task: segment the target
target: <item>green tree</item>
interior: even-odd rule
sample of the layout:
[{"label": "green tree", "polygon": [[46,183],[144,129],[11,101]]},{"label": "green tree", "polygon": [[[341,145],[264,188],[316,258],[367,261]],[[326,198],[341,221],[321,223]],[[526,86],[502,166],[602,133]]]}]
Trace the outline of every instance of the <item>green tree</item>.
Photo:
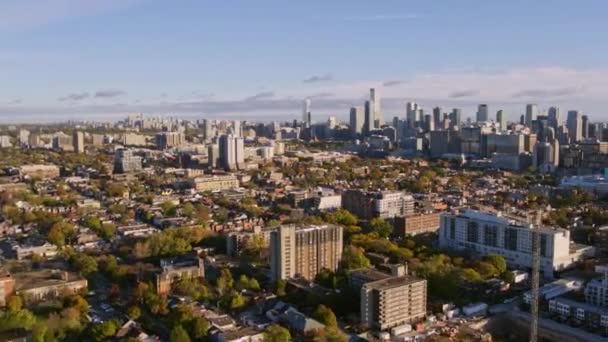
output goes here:
[{"label": "green tree", "polygon": [[475,282],[481,281],[482,279],[481,275],[475,270],[471,268],[466,268],[461,271],[461,273],[463,278],[468,281]]},{"label": "green tree", "polygon": [[231,296],[229,304],[229,309],[235,311],[233,310],[238,310],[244,307],[246,303],[244,298],[241,294],[237,293],[236,293]]},{"label": "green tree", "polygon": [[193,205],[191,202],[187,202],[183,204],[182,209],[182,214],[187,217],[193,217],[194,211],[195,210]]},{"label": "green tree", "polygon": [[220,273],[220,275],[217,280],[217,286],[218,292],[222,295],[223,295],[229,292],[233,287],[233,283],[234,283],[232,275],[229,269],[227,268],[223,268]]},{"label": "green tree", "polygon": [[87,276],[97,271],[98,267],[96,259],[93,257],[83,253],[75,253],[70,259],[72,264],[82,275]]},{"label": "green tree", "polygon": [[175,216],[176,214],[177,208],[175,204],[171,201],[166,201],[162,203],[161,202],[160,206],[165,216]]},{"label": "green tree", "polygon": [[191,342],[191,340],[188,334],[184,328],[180,325],[177,325],[171,330],[169,342]]},{"label": "green tree", "polygon": [[137,320],[141,315],[141,310],[138,305],[134,305],[130,307],[129,307],[127,311],[127,314],[129,318],[133,320]]},{"label": "green tree", "polygon": [[263,342],[287,342],[291,341],[291,336],[288,330],[276,324],[272,324],[264,331],[263,338]]},{"label": "green tree", "polygon": [[6,302],[6,306],[8,313],[15,313],[21,310],[23,306],[23,298],[17,295],[11,295]]},{"label": "green tree", "polygon": [[280,297],[285,296],[286,294],[286,281],[282,279],[280,279],[275,282],[275,294]]},{"label": "green tree", "polygon": [[313,313],[312,317],[320,322],[325,325],[331,327],[337,327],[337,319],[335,315],[331,309],[322,304],[320,304]]},{"label": "green tree", "polygon": [[113,320],[109,321],[95,325],[91,328],[91,334],[90,332],[91,338],[95,341],[102,341],[111,337],[115,335],[119,327],[118,321]]},{"label": "green tree", "polygon": [[236,286],[237,290],[243,290],[248,288],[250,283],[249,279],[246,275],[242,274],[240,276]]},{"label": "green tree", "polygon": [[83,220],[83,225],[95,231],[100,231],[102,227],[102,223],[100,219],[99,218],[95,216],[89,215],[90,216],[86,216]]},{"label": "green tree", "polygon": [[501,274],[505,272],[507,269],[507,264],[503,256],[495,254],[489,254],[483,259],[487,262],[493,265],[497,272]]},{"label": "green tree", "polygon": [[506,271],[501,274],[501,279],[505,282],[511,284],[513,284],[515,280],[515,276],[513,272],[511,271]]},{"label": "green tree", "polygon": [[341,264],[343,269],[348,270],[353,270],[353,269],[370,267],[371,264],[368,258],[364,255],[364,251],[362,248],[351,245],[349,245],[344,249]]},{"label": "green tree", "polygon": [[387,222],[382,218],[375,218],[371,220],[370,220],[369,224],[372,231],[378,234],[380,237],[387,238],[393,233],[393,227]]},{"label": "green tree", "polygon": [[249,289],[253,291],[259,291],[261,288],[259,283],[256,279],[252,277],[249,282]]},{"label": "green tree", "polygon": [[342,209],[336,211],[334,215],[336,223],[339,224],[346,226],[355,226],[357,223],[357,217],[348,211],[349,210]]},{"label": "green tree", "polygon": [[203,317],[196,317],[191,320],[189,325],[189,329],[191,337],[197,341],[201,341],[208,335],[208,331],[210,327],[209,322]]}]

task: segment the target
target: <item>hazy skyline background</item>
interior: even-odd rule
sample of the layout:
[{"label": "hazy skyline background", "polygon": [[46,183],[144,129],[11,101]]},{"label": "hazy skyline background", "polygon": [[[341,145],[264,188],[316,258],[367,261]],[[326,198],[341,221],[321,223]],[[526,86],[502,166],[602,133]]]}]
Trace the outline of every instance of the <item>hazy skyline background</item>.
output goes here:
[{"label": "hazy skyline background", "polygon": [[325,120],[329,114],[346,119],[349,107],[363,104],[371,86],[380,90],[385,120],[405,115],[405,101],[416,101],[429,111],[434,106],[463,108],[463,118],[473,117],[477,103],[489,103],[492,119],[497,109],[505,109],[509,120],[517,120],[526,103],[538,103],[542,111],[551,105],[559,105],[564,113],[569,109],[580,109],[594,120],[608,120],[608,65],[607,20],[608,3],[604,1],[457,1],[295,1],[261,0],[257,1],[67,0],[1,0],[0,9],[0,122],[35,122],[71,119],[118,119],[131,112],[201,118],[292,119],[300,117],[302,99],[311,96],[313,121]]}]

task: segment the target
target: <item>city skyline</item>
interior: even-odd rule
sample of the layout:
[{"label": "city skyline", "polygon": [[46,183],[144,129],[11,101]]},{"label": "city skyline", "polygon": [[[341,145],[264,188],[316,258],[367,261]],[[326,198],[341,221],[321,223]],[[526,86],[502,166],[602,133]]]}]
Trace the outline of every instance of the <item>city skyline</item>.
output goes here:
[{"label": "city skyline", "polygon": [[350,107],[363,105],[370,88],[377,88],[382,95],[383,121],[405,116],[405,102],[415,101],[428,111],[437,106],[463,108],[463,119],[474,118],[478,103],[488,103],[490,119],[501,108],[509,121],[517,121],[528,103],[537,103],[541,112],[556,104],[563,112],[578,110],[596,120],[608,119],[603,110],[608,104],[602,95],[608,90],[608,68],[602,57],[608,49],[602,37],[607,28],[600,16],[608,5],[589,1],[576,5],[565,1],[528,3],[490,4],[479,1],[465,1],[456,8],[416,1],[389,1],[378,4],[359,1],[327,4],[319,1],[286,5],[275,0],[254,4],[242,1],[231,4],[188,2],[173,7],[159,1],[95,1],[53,0],[38,2],[26,0],[0,3],[0,37],[5,44],[0,49],[0,73],[9,81],[0,86],[0,123],[121,118],[130,112],[183,117],[261,119],[300,118],[302,99],[310,98],[313,121],[322,121],[331,114],[347,121]]}]

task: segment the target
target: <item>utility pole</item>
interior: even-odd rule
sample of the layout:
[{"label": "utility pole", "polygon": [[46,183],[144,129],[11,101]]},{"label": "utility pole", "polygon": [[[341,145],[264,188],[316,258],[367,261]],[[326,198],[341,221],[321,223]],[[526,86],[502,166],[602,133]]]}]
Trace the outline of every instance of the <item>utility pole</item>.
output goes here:
[{"label": "utility pole", "polygon": [[532,257],[531,286],[531,296],[530,311],[531,315],[530,336],[530,342],[538,342],[538,327],[539,305],[540,256],[541,248],[541,233],[538,231],[541,225],[542,213],[539,211],[532,214],[535,214],[534,223],[530,225],[531,229],[532,243]]}]

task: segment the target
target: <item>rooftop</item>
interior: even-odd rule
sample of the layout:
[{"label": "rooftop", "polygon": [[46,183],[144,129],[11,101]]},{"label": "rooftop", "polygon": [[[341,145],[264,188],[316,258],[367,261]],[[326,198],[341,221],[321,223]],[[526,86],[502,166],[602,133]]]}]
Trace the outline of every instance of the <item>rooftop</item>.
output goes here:
[{"label": "rooftop", "polygon": [[381,290],[385,290],[415,283],[420,282],[426,280],[409,275],[405,276],[397,277],[391,277],[383,279],[373,282],[365,284],[364,287],[372,287]]},{"label": "rooftop", "polygon": [[76,274],[61,270],[41,269],[43,270],[17,273],[13,274],[15,281],[16,290],[20,291],[49,286],[54,286],[85,279]]}]

